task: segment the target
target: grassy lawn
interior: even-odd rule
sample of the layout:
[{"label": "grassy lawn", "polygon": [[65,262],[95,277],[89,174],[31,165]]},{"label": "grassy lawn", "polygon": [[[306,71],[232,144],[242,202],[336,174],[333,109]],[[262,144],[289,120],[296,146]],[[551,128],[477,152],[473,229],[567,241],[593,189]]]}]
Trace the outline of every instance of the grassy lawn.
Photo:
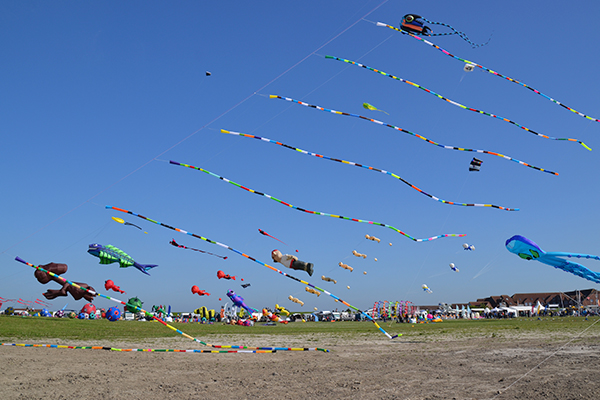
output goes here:
[{"label": "grassy lawn", "polygon": [[[447,320],[440,323],[414,324],[384,323],[380,321],[380,326],[391,334],[403,334],[403,339],[433,340],[450,337],[458,339],[479,338],[509,338],[517,336],[537,336],[548,339],[557,334],[573,335],[591,326],[588,332],[596,335],[600,334],[600,323],[595,324],[600,317],[591,317],[586,320],[584,317],[546,317],[541,319],[533,318],[522,318],[507,320]],[[67,319],[36,317],[0,316],[0,340],[10,339],[33,340],[45,338],[75,339],[79,340],[126,339],[136,339],[172,337],[178,335],[158,322],[119,321]],[[206,338],[211,335],[267,335],[271,334],[288,335],[320,334],[339,337],[366,336],[373,338],[379,336],[384,337],[371,322],[349,322],[296,322],[285,325],[265,326],[259,323],[252,327],[223,325],[219,323],[214,324],[184,323],[170,323],[176,328],[192,336],[199,338]]]}]

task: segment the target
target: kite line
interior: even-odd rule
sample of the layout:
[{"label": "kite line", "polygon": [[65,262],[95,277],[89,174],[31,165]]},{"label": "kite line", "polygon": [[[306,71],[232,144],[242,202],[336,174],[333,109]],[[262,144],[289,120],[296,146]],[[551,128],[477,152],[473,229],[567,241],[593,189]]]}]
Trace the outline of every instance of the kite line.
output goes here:
[{"label": "kite line", "polygon": [[422,90],[465,110],[474,112],[501,120],[512,124],[526,131],[543,138],[552,140],[577,142],[590,151],[593,150],[580,140],[571,138],[561,138],[551,137],[528,128],[517,123],[509,119],[481,110],[469,107],[447,98],[429,89],[418,84],[390,74],[357,62],[333,56],[326,55],[325,59],[333,59],[358,66],[402,82]]},{"label": "kite line", "polygon": [[416,242],[423,242],[445,237],[462,237],[467,235],[465,234],[443,234],[427,238],[415,238],[408,234],[390,225],[382,223],[354,218],[344,216],[309,210],[295,206],[265,193],[259,192],[232,181],[226,178],[209,171],[202,168],[170,160],[170,163],[176,165],[193,169],[203,172],[247,191],[267,198],[294,209],[311,214],[331,217],[341,219],[381,226],[391,229]]},{"label": "kite line", "polygon": [[375,26],[386,27],[410,36],[427,44],[439,50],[448,56],[468,64],[470,64],[492,74],[524,87],[539,95],[568,110],[580,116],[596,122],[600,122],[600,119],[589,116],[567,106],[534,88],[524,83],[517,80],[501,74],[486,67],[454,55],[442,48],[427,40],[417,36],[409,32],[407,32],[395,27],[378,21]]},{"label": "kite line", "polygon": [[[161,319],[148,312],[140,307],[106,295],[102,294],[90,289],[85,288],[39,266],[34,265],[24,260],[17,256],[15,260],[34,268],[60,280],[65,283],[77,288],[85,291],[93,296],[98,296],[121,304],[128,307],[132,307],[139,311],[144,313],[147,317],[151,317],[165,326],[187,338],[206,346],[215,348],[228,349],[256,350],[256,352],[274,352],[278,350],[285,351],[319,351],[330,352],[326,349],[316,348],[296,348],[262,347],[253,347],[233,345],[218,345],[210,344],[193,337],[170,325]],[[118,211],[125,211],[117,208],[107,206],[107,208],[111,208]]]},{"label": "kite line", "polygon": [[[254,258],[246,254],[227,245],[201,236],[163,223],[135,213],[131,211],[126,210],[112,206],[107,205],[106,208],[133,215],[148,221],[159,225],[194,237],[227,249],[276,272],[284,276],[320,291],[326,294],[350,308],[359,312],[374,323],[377,328],[389,338],[394,339],[402,334],[392,336],[383,329],[379,325],[371,316],[326,290],[316,286],[308,282],[295,277],[284,272],[272,266]],[[317,349],[323,351],[327,351],[329,350]]]},{"label": "kite line", "polygon": [[290,98],[275,95],[271,95],[268,97],[280,99],[299,104],[304,106],[339,115],[350,116],[362,119],[406,133],[421,139],[429,143],[445,149],[448,149],[461,151],[483,153],[497,156],[543,172],[549,173],[555,175],[560,175],[556,172],[550,171],[521,161],[511,157],[498,153],[485,150],[463,148],[445,145],[435,142],[418,134],[390,124],[381,121],[356,114],[333,110],[310,104]]},{"label": "kite line", "polygon": [[257,139],[282,146],[282,147],[319,158],[325,159],[359,167],[378,172],[394,177],[417,191],[427,196],[432,199],[445,204],[461,206],[490,207],[508,211],[518,211],[518,208],[511,208],[490,204],[464,203],[458,203],[442,199],[430,194],[415,186],[396,174],[392,172],[369,166],[357,163],[351,161],[347,161],[322,155],[304,150],[267,138],[248,134],[221,129],[222,133]]}]

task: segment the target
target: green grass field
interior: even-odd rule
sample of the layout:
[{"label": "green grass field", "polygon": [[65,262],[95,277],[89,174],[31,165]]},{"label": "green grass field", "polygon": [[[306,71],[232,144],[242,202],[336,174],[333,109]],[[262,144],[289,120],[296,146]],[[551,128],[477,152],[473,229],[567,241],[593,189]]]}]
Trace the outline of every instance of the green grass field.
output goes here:
[{"label": "green grass field", "polygon": [[[524,318],[508,320],[448,320],[438,323],[419,324],[379,323],[390,334],[403,334],[402,340],[409,339],[430,341],[454,339],[534,337],[546,340],[559,336],[572,336],[588,328],[588,332],[596,335],[600,335],[600,317],[591,317],[586,320],[584,317]],[[45,338],[57,338],[67,340],[104,340],[108,339],[129,340],[138,340],[180,336],[157,321],[148,322],[128,321],[88,320],[35,317],[0,316],[0,340],[39,340]],[[265,326],[259,323],[252,327],[234,326],[220,324],[178,323],[169,324],[185,333],[198,338],[206,338],[212,335],[267,335],[271,334],[284,335],[324,335],[350,339],[354,337],[385,338],[372,322],[355,322],[296,322],[285,325]]]}]

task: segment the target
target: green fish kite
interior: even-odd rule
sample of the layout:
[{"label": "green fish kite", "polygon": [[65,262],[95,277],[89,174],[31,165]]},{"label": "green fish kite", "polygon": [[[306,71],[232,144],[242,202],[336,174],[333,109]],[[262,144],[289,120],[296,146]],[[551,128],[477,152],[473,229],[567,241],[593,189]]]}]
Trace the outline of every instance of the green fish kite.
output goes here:
[{"label": "green fish kite", "polygon": [[100,258],[100,264],[110,264],[118,261],[120,268],[125,268],[133,266],[145,274],[150,275],[147,271],[157,266],[158,265],[148,265],[140,264],[135,261],[127,254],[118,248],[111,245],[90,244],[89,246],[88,253],[97,257]]}]

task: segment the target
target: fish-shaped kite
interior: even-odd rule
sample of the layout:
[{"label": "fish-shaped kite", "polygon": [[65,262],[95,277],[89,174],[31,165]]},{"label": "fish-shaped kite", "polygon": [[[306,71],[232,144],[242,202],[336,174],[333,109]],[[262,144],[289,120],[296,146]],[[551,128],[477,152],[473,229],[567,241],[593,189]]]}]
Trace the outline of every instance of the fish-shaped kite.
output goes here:
[{"label": "fish-shaped kite", "polygon": [[123,251],[109,244],[105,246],[100,244],[95,243],[89,245],[88,253],[97,257],[100,258],[100,264],[109,264],[117,262],[119,263],[120,268],[125,268],[133,266],[145,274],[150,275],[147,271],[157,266],[152,264],[139,264]]},{"label": "fish-shaped kite", "polygon": [[231,279],[236,280],[236,278],[235,276],[231,276],[227,274],[226,275],[223,271],[219,270],[218,272],[217,270],[217,275],[218,279],[226,279],[230,280]]},{"label": "fish-shaped kite", "polygon": [[233,303],[234,305],[238,307],[243,308],[251,314],[254,312],[258,312],[258,310],[252,308],[245,304],[244,299],[233,291],[229,290],[227,293],[227,295]]},{"label": "fish-shaped kite", "polygon": [[506,241],[506,248],[511,252],[526,260],[535,260],[581,277],[596,283],[600,283],[600,273],[592,271],[580,264],[566,260],[559,257],[565,257],[569,258],[573,257],[600,260],[600,256],[574,253],[558,252],[546,252],[539,247],[536,243],[529,239],[519,235],[515,235]]}]

